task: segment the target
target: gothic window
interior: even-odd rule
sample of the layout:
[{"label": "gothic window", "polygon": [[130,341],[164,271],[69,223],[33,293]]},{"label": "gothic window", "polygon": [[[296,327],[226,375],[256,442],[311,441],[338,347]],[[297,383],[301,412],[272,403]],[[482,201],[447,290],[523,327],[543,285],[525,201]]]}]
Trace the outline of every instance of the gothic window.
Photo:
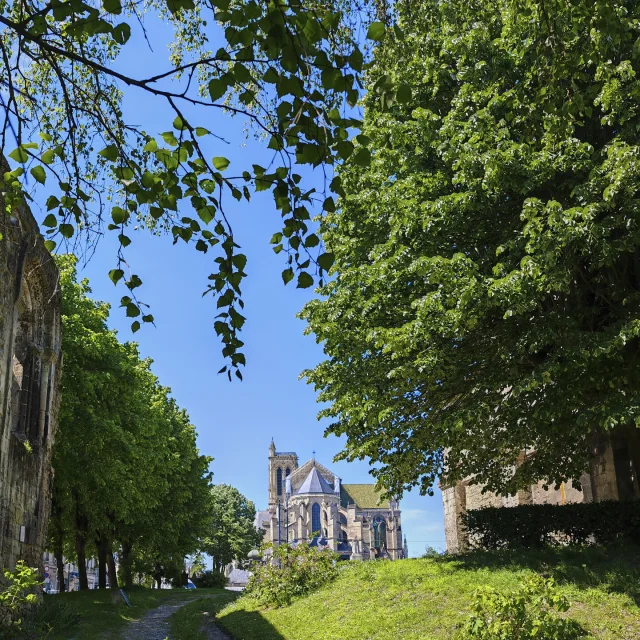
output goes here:
[{"label": "gothic window", "polygon": [[277,495],[280,496],[282,495],[282,469],[278,467],[276,477],[277,491]]},{"label": "gothic window", "polygon": [[339,515],[339,523],[346,526],[347,524],[347,519],[345,515],[341,513]]},{"label": "gothic window", "polygon": [[314,503],[312,507],[312,528],[311,526],[312,533],[321,532],[320,511],[320,504]]},{"label": "gothic window", "polygon": [[374,520],[373,526],[374,528],[374,546],[379,549],[386,545],[386,524],[382,516],[377,516]]},{"label": "gothic window", "polygon": [[287,467],[285,473],[285,478],[289,476],[290,474],[290,469],[291,468]]},{"label": "gothic window", "polygon": [[25,309],[20,315],[17,323],[12,362],[12,433],[22,441],[27,439],[28,435],[29,411],[31,403],[31,386],[33,372],[34,356],[30,343],[31,326],[29,309]]}]

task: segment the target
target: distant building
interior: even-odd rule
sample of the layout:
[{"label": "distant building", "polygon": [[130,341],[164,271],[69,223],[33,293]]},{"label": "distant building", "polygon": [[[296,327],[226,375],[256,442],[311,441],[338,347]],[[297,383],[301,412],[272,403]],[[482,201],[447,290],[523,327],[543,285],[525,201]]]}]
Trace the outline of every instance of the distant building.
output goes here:
[{"label": "distant building", "polygon": [[378,558],[400,559],[407,556],[406,541],[403,546],[400,507],[398,501],[382,499],[374,484],[344,484],[338,476],[313,458],[299,467],[297,454],[292,452],[277,452],[273,440],[269,449],[269,481],[268,486],[269,502],[268,509],[257,513],[256,526],[265,529],[265,541],[277,544],[287,542],[291,544],[307,543],[312,545],[326,546],[339,553],[342,559],[360,560]]},{"label": "distant building", "polygon": [[[45,247],[36,222],[25,204],[6,214],[4,199],[0,197],[0,568],[14,569],[17,560],[21,559],[31,566],[40,566],[46,537],[53,475],[51,464],[52,445],[57,423],[57,390],[61,367],[61,300],[58,284],[58,272],[51,256]],[[0,158],[0,173],[9,170],[4,160]]]},{"label": "distant building", "polygon": [[[60,587],[58,571],[56,560],[54,554],[49,552],[45,552],[43,557],[44,581],[43,589],[48,593],[54,593],[58,592]],[[65,591],[75,591],[79,590],[79,569],[77,565],[70,561],[63,559],[63,574],[62,578],[65,586]],[[87,576],[89,589],[98,589],[98,565],[95,559],[91,558],[87,562]],[[108,575],[107,577],[107,586],[109,586]]]}]

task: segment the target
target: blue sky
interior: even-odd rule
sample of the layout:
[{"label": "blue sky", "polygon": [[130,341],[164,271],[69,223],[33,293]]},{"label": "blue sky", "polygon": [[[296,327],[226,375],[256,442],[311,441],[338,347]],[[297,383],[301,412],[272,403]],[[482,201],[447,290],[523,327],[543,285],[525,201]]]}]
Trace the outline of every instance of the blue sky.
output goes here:
[{"label": "blue sky", "polygon": [[[223,363],[213,325],[216,310],[214,298],[202,297],[215,255],[204,255],[181,243],[173,246],[169,237],[151,237],[147,232],[129,233],[133,241],[127,254],[132,270],[145,281],[138,298],[150,305],[157,327],[146,326],[132,337],[129,320],[118,306],[125,289],[111,284],[106,272],[115,266],[115,238],[105,237],[91,261],[80,272],[90,279],[94,297],[112,303],[111,325],[118,330],[121,340],[138,340],[142,355],[154,359],[153,369],[163,385],[171,387],[178,403],[188,411],[199,433],[198,441],[201,451],[213,457],[214,482],[231,484],[256,503],[257,508],[266,508],[267,496],[268,444],[273,436],[278,450],[298,452],[301,464],[315,453],[317,459],[334,470],[346,483],[371,482],[368,462],[332,463],[332,459],[341,449],[341,439],[322,436],[326,425],[316,419],[319,406],[312,388],[298,378],[301,371],[320,362],[324,355],[312,336],[303,337],[304,323],[294,316],[315,293],[283,286],[280,274],[285,261],[273,253],[268,241],[279,228],[279,216],[267,192],[253,197],[251,203],[234,203],[231,219],[237,240],[248,257],[247,274],[243,289],[247,322],[242,333],[247,359],[243,382],[229,383],[226,377],[217,374]],[[230,158],[233,175],[253,163],[267,165],[271,155],[262,143],[246,137],[242,119],[206,111],[192,121],[226,137],[228,146],[211,138],[206,144],[210,156],[223,155]],[[428,545],[444,549],[441,496],[437,489],[435,497],[421,497],[414,491],[402,499],[403,527],[412,555],[420,555]],[[153,53],[134,35],[122,54],[117,65],[130,74],[142,78],[167,68],[167,30],[153,26],[149,32]],[[170,130],[174,116],[155,98],[127,88],[124,109],[126,119],[153,134]],[[35,206],[34,212],[40,220],[44,214]]]}]

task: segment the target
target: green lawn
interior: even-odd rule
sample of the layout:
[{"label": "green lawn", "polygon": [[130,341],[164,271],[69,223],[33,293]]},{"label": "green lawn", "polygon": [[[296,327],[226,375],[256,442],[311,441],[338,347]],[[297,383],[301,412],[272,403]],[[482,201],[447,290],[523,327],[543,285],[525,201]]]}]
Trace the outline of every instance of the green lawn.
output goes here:
[{"label": "green lawn", "polygon": [[355,563],[344,565],[336,582],[282,609],[260,610],[248,598],[241,598],[222,609],[217,618],[220,625],[236,640],[442,640],[453,638],[467,615],[474,590],[483,584],[506,590],[516,587],[525,576],[533,571],[554,577],[572,604],[569,615],[579,621],[592,637],[601,640],[637,640],[640,636],[640,547],[612,549],[554,549],[529,553],[515,552],[477,553],[458,559],[420,559],[391,562]]},{"label": "green lawn", "polygon": [[171,634],[175,640],[207,640],[207,636],[201,631],[202,626],[212,622],[219,611],[227,604],[236,600],[240,594],[236,592],[226,591],[212,595],[208,594],[184,606],[171,616]]}]

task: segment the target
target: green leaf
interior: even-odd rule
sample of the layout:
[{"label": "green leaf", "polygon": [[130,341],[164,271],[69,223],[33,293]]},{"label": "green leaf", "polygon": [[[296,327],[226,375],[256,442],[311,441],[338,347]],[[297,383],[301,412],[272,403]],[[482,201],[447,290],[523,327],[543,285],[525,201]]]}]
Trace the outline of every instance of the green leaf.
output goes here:
[{"label": "green leaf", "polygon": [[383,22],[373,22],[369,27],[367,33],[367,38],[371,40],[377,41],[381,41],[385,34],[386,30],[385,26]]},{"label": "green leaf", "polygon": [[113,28],[112,33],[113,38],[120,44],[123,45],[129,40],[131,33],[131,26],[127,23],[123,22]]},{"label": "green leaf", "polygon": [[41,184],[45,184],[46,180],[46,174],[45,170],[41,165],[37,165],[30,170],[31,175],[33,176],[35,180]]},{"label": "green leaf", "polygon": [[401,84],[398,88],[396,92],[396,100],[400,103],[405,104],[410,102],[412,98],[412,94],[411,87],[406,84]]},{"label": "green leaf", "polygon": [[171,146],[178,146],[178,141],[173,133],[174,132],[165,132],[161,134],[161,136],[166,143]]},{"label": "green leaf", "polygon": [[155,139],[151,139],[144,147],[143,150],[146,152],[152,153],[156,151],[158,148],[157,142]]},{"label": "green leaf", "polygon": [[205,128],[201,127],[196,127],[195,130],[196,135],[200,137],[210,134],[210,131]]},{"label": "green leaf", "polygon": [[302,271],[298,276],[297,288],[308,288],[312,286],[314,282],[313,278],[309,273]]},{"label": "green leaf", "polygon": [[124,277],[124,271],[120,269],[113,269],[109,271],[108,275],[111,280],[116,285],[118,281]]},{"label": "green leaf", "polygon": [[112,162],[117,161],[119,156],[118,147],[115,145],[109,145],[97,153],[103,157]]},{"label": "green leaf", "polygon": [[178,116],[174,119],[173,123],[173,127],[177,130],[181,131],[185,129],[186,128],[186,124],[185,123],[180,116]]},{"label": "green leaf", "polygon": [[45,240],[44,243],[45,248],[50,252],[54,251],[57,245],[55,241],[51,240]]},{"label": "green leaf", "polygon": [[317,260],[318,265],[324,270],[328,272],[330,270],[334,263],[335,258],[333,253],[326,252],[320,255]]},{"label": "green leaf", "polygon": [[223,79],[219,78],[215,78],[209,82],[208,88],[212,103],[217,101],[224,96],[228,88],[228,83]]},{"label": "green leaf", "polygon": [[294,276],[294,272],[292,268],[289,268],[282,271],[282,278],[285,285],[292,280]]},{"label": "green leaf", "polygon": [[121,233],[118,237],[121,245],[124,247],[126,247],[131,244],[131,240],[126,235],[122,234]]},{"label": "green leaf", "polygon": [[70,224],[65,223],[59,225],[59,230],[62,236],[67,239],[71,238],[74,234],[74,227]]},{"label": "green leaf", "polygon": [[55,215],[50,213],[45,218],[42,223],[42,225],[47,227],[52,228],[56,227],[58,223],[57,219]]},{"label": "green leaf", "polygon": [[122,10],[121,0],[103,0],[103,6],[106,12],[113,14],[121,14]]},{"label": "green leaf", "polygon": [[214,157],[213,160],[213,164],[216,169],[220,171],[223,171],[229,166],[230,162],[227,158],[223,157]]},{"label": "green leaf", "polygon": [[127,212],[120,207],[116,206],[112,210],[111,214],[114,224],[119,225],[123,223],[129,216],[128,212]]},{"label": "green leaf", "polygon": [[172,15],[176,13],[181,10],[191,10],[195,8],[194,0],[167,0],[166,4],[168,8]]},{"label": "green leaf", "polygon": [[28,161],[29,156],[26,150],[22,146],[17,148],[10,153],[9,152],[9,157],[15,161],[22,164]]},{"label": "green leaf", "polygon": [[41,161],[46,164],[48,165],[53,163],[55,156],[55,152],[51,149],[47,149],[49,150],[44,151],[42,155],[41,156]]},{"label": "green leaf", "polygon": [[134,321],[131,325],[131,329],[133,333],[137,332],[140,329],[141,325],[139,321]]}]

